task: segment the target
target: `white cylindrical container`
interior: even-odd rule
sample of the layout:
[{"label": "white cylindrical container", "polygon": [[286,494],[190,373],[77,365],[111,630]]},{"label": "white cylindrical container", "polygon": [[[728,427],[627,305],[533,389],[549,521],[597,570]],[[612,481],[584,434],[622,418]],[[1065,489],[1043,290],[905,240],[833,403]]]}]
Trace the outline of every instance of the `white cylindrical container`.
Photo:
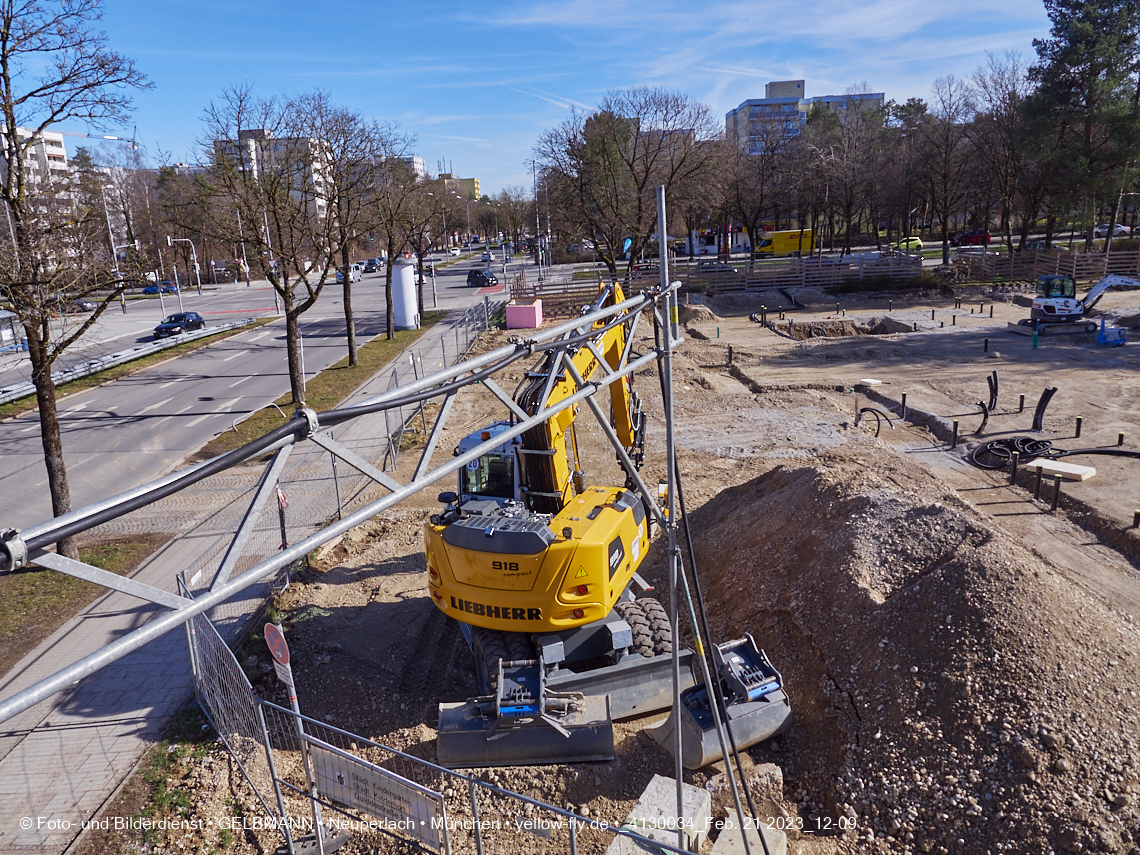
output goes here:
[{"label": "white cylindrical container", "polygon": [[402,258],[392,267],[392,282],[394,313],[394,326],[396,330],[410,330],[419,328],[418,302],[415,284],[415,267],[412,260]]}]

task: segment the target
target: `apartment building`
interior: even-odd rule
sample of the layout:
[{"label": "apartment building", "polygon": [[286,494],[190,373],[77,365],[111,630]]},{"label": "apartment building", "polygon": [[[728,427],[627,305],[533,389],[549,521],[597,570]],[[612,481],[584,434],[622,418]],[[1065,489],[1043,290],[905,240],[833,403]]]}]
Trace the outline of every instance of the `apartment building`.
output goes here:
[{"label": "apartment building", "polygon": [[[27,151],[24,163],[25,177],[32,192],[44,192],[51,188],[66,188],[69,176],[69,168],[62,133],[44,131],[37,134],[32,129],[16,128],[22,142],[31,139],[32,143]],[[7,170],[7,162],[0,151],[0,169]]]},{"label": "apartment building", "polygon": [[841,122],[849,109],[880,109],[885,103],[885,93],[865,93],[806,97],[806,80],[775,81],[765,85],[765,98],[747,100],[726,115],[726,136],[739,150],[752,154],[759,154],[771,147],[798,135],[806,125],[808,115],[814,105],[819,104],[838,115]]},{"label": "apartment building", "polygon": [[319,140],[309,137],[275,137],[269,129],[247,129],[239,131],[238,140],[216,140],[214,146],[219,158],[231,157],[241,164],[255,180],[275,169],[285,169],[292,177],[293,193],[308,197],[316,215],[322,219],[327,215],[328,169],[325,148]]}]

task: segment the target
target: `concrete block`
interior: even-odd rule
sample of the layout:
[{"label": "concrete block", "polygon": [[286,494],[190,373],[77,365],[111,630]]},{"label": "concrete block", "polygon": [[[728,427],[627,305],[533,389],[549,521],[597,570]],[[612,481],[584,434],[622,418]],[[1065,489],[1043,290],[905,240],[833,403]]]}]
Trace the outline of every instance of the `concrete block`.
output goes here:
[{"label": "concrete block", "polygon": [[[676,779],[655,775],[631,812],[621,826],[652,840],[676,846],[678,842],[676,814],[677,810]],[[686,848],[694,852],[699,851],[707,837],[712,821],[711,794],[705,789],[683,783],[683,800],[684,812],[682,820],[687,836]],[[644,852],[658,852],[627,837],[618,836],[611,843],[605,855],[639,855]]]},{"label": "concrete block", "polygon": [[[769,828],[762,824],[759,830],[752,828],[745,830],[751,855],[764,855],[765,850],[761,841],[761,834],[767,847],[768,855],[787,855],[787,840],[785,832]],[[714,844],[709,855],[745,855],[745,849],[735,817],[730,820],[732,827],[723,829]]]},{"label": "concrete block", "polygon": [[1031,470],[1040,469],[1043,475],[1049,477],[1060,474],[1062,480],[1071,481],[1082,481],[1090,479],[1096,475],[1096,468],[1092,467],[1069,463],[1062,461],[1038,458],[1025,464],[1025,468]]}]

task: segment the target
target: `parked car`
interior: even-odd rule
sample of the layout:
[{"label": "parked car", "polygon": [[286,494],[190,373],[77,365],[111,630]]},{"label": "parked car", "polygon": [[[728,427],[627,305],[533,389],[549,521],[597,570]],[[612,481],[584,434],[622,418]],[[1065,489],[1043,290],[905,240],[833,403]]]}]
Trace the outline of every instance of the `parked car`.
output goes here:
[{"label": "parked car", "polygon": [[[1131,234],[1131,230],[1122,224],[1117,223],[1113,226],[1112,237],[1126,237]],[[1095,238],[1106,238],[1109,232],[1109,223],[1098,225],[1094,231]]]},{"label": "parked car", "polygon": [[989,257],[995,257],[999,254],[993,251],[989,251],[985,246],[975,245],[957,247],[951,255],[951,260],[958,260],[979,259]]},{"label": "parked car", "polygon": [[147,295],[158,295],[161,287],[161,293],[168,294],[178,293],[179,287],[167,281],[164,281],[158,285],[152,285],[147,287],[142,290],[142,294]]},{"label": "parked car", "polygon": [[660,268],[659,263],[652,263],[647,262],[634,265],[632,269],[632,278],[637,279],[651,277],[658,277],[660,273]]},{"label": "parked car", "polygon": [[468,272],[467,279],[467,285],[471,287],[484,287],[498,284],[498,280],[488,268],[487,270],[472,270]]},{"label": "parked car", "polygon": [[991,233],[985,229],[974,229],[953,237],[950,240],[950,245],[954,247],[976,245],[987,246],[991,241]]},{"label": "parked car", "polygon": [[919,251],[923,249],[922,241],[916,235],[909,238],[904,238],[891,244],[890,247],[892,249],[906,251]]},{"label": "parked car", "polygon": [[1026,244],[1020,250],[1027,251],[1035,251],[1040,252],[1047,251],[1051,251],[1054,249],[1044,240],[1035,240],[1024,243]]},{"label": "parked car", "polygon": [[195,312],[176,313],[169,316],[153,330],[155,338],[160,338],[179,334],[185,332],[202,329],[205,327],[204,317]]}]

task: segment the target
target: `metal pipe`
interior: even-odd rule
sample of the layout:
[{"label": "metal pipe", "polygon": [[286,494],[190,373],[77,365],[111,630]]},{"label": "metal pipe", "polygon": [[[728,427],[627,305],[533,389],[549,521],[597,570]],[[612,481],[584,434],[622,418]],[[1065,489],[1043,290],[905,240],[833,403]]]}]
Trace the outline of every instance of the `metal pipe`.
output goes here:
[{"label": "metal pipe", "polygon": [[1060,492],[1062,477],[1058,473],[1052,477],[1054,477],[1054,488],[1051,506],[1051,510],[1054,511],[1057,509]]},{"label": "metal pipe", "polygon": [[141,627],[8,698],[0,702],[0,722],[5,721],[166,633],[195,615],[203,613],[253,584],[304,557],[317,548],[431,484],[447,477],[494,448],[587,398],[602,388],[652,363],[661,356],[657,351],[651,351],[600,381],[596,381],[550,408],[512,427],[439,466],[420,481],[408,484],[298,542],[275,553],[245,572],[179,609],[157,617]]},{"label": "metal pipe", "polygon": [[[672,352],[675,335],[673,327],[677,310],[673,291],[666,291],[667,269],[661,265],[661,285],[667,296],[663,351],[660,364],[663,392],[663,402],[666,426],[666,463],[668,467],[667,484],[667,525],[670,604],[670,619],[674,641],[672,649],[673,705],[672,713],[676,722],[674,740],[678,847],[685,848],[685,831],[681,819],[684,815],[680,685],[679,632],[678,584],[679,550],[677,542],[675,477],[676,473],[676,451],[673,433]],[[659,233],[659,245],[665,245],[667,231],[665,224],[665,188],[662,184],[656,190]]]}]

